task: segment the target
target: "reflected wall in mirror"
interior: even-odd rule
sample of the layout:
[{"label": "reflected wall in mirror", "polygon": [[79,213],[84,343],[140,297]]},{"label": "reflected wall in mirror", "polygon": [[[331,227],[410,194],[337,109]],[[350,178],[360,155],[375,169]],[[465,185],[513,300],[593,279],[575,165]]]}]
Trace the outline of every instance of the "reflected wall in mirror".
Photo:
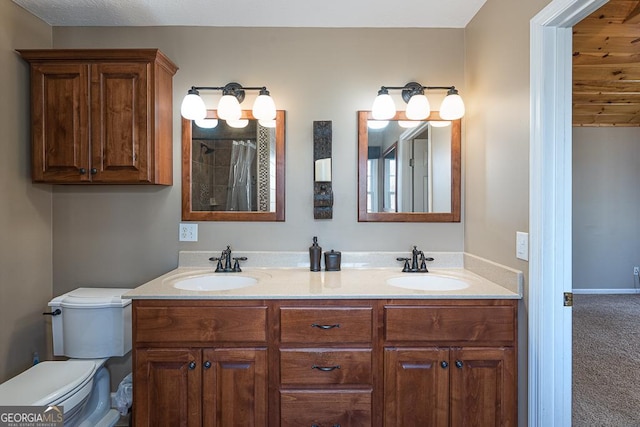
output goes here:
[{"label": "reflected wall in mirror", "polygon": [[460,222],[461,169],[461,124],[459,120],[449,122],[439,119],[439,112],[434,112],[424,121],[407,121],[404,112],[400,112],[390,121],[373,120],[369,111],[359,111],[358,116],[359,141],[358,158],[358,221],[365,222]]},{"label": "reflected wall in mirror", "polygon": [[265,123],[252,117],[251,111],[243,111],[242,118],[237,124],[217,119],[215,110],[209,110],[204,123],[182,119],[182,219],[200,221],[284,221],[285,113],[277,110],[275,122]]}]

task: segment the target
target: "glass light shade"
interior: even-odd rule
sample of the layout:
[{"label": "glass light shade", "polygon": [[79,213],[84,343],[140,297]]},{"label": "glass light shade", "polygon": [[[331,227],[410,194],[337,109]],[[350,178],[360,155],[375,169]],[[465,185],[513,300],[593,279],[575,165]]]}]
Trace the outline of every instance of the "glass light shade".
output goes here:
[{"label": "glass light shade", "polygon": [[198,120],[206,118],[207,112],[206,107],[204,102],[200,96],[196,94],[190,93],[185,96],[182,102],[181,107],[181,115],[185,118],[189,120]]},{"label": "glass light shade", "polygon": [[276,115],[276,107],[274,101],[269,95],[261,94],[255,99],[253,106],[253,115],[256,119],[261,120],[271,120],[275,119]]},{"label": "glass light shade", "polygon": [[451,125],[451,121],[430,121],[429,123],[432,127],[436,127],[441,128],[446,127]]},{"label": "glass light shade", "polygon": [[215,128],[218,124],[218,119],[212,119],[204,118],[206,119],[201,119],[195,120],[195,123],[198,127],[202,128],[209,129]]},{"label": "glass light shade", "polygon": [[400,120],[399,122],[398,120],[398,125],[403,128],[413,128],[418,126],[422,122],[418,121],[412,121]]},{"label": "glass light shade", "polygon": [[261,126],[268,128],[275,128],[276,126],[276,120],[274,119],[269,120],[259,119],[258,122],[260,125]]},{"label": "glass light shade", "polygon": [[379,94],[375,99],[372,108],[372,117],[377,120],[388,120],[393,118],[396,113],[396,109],[394,101],[388,93],[384,94]]},{"label": "glass light shade", "polygon": [[460,95],[456,94],[450,94],[445,97],[441,105],[440,110],[440,117],[444,120],[455,120],[459,119],[464,116],[465,112],[465,108],[464,103]]},{"label": "glass light shade", "polygon": [[416,94],[411,97],[407,105],[406,112],[405,112],[407,119],[412,120],[424,120],[429,116],[431,111],[429,102],[427,98],[424,94]]},{"label": "glass light shade", "polygon": [[367,124],[369,129],[374,129],[374,130],[378,129],[382,129],[388,126],[389,122],[390,121],[382,120],[368,120],[368,124]]},{"label": "glass light shade", "polygon": [[217,113],[219,118],[227,121],[234,120],[240,120],[242,113],[240,104],[235,96],[231,95],[223,95],[220,100],[218,104]]},{"label": "glass light shade", "polygon": [[243,128],[247,126],[250,120],[246,119],[238,119],[236,120],[228,120],[226,121],[228,126],[235,128]]}]

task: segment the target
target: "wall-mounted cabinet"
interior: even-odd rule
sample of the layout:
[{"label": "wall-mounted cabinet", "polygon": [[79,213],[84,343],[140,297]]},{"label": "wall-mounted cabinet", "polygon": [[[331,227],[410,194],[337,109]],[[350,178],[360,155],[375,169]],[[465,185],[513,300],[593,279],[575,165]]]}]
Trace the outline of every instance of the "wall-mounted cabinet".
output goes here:
[{"label": "wall-mounted cabinet", "polygon": [[178,67],[157,49],[55,50],[18,50],[23,58],[30,63],[31,81],[31,110],[32,178],[34,182],[66,184],[89,183],[172,185],[172,146],[173,132],[172,79]]}]

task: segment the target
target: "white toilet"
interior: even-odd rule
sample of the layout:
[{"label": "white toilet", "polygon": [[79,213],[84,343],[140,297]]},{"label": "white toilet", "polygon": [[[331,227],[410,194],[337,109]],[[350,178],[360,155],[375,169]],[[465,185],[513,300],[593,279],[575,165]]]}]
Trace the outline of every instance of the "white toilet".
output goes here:
[{"label": "white toilet", "polygon": [[109,372],[104,365],[109,357],[126,355],[131,349],[131,300],[123,299],[122,295],[131,289],[93,288],[79,288],[51,300],[48,304],[53,314],[52,320],[53,352],[55,356],[66,356],[72,358],[65,361],[52,361],[42,362],[0,385],[0,406],[28,405],[35,406],[64,406],[64,425],[70,427],[111,427],[118,421],[120,414],[111,405]]}]

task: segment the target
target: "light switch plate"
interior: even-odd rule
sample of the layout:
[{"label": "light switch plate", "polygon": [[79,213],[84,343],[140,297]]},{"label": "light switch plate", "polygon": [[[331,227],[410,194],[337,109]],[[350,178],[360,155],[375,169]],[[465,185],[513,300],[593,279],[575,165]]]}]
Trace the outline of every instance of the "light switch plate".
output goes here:
[{"label": "light switch plate", "polygon": [[528,250],[529,246],[528,237],[528,233],[522,232],[516,232],[516,257],[521,260],[528,261]]},{"label": "light switch plate", "polygon": [[179,241],[183,241],[198,242],[198,224],[193,224],[179,223]]}]

